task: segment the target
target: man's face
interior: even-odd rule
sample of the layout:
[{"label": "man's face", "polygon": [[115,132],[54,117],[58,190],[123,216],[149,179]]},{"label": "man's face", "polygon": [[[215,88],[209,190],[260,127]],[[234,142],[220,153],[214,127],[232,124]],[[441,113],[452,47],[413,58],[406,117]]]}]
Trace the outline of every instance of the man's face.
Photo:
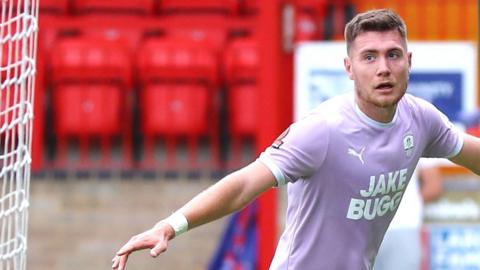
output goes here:
[{"label": "man's face", "polygon": [[352,43],[350,48],[349,55],[344,61],[345,67],[350,79],[354,81],[357,101],[361,107],[370,106],[385,108],[395,107],[398,102],[406,91],[411,63],[411,53],[407,52],[407,46],[405,41],[397,30],[380,32],[370,31],[359,34]]}]

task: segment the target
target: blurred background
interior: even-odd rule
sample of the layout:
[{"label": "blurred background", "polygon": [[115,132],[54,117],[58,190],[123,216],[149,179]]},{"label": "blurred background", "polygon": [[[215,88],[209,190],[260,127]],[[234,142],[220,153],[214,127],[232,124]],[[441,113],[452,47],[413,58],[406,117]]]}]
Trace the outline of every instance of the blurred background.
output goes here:
[{"label": "blurred background", "polygon": [[[373,8],[392,8],[406,20],[410,42],[460,42],[472,45],[474,63],[474,78],[468,84],[474,88],[460,88],[430,101],[447,110],[461,128],[480,137],[478,74],[478,1],[472,0],[377,0],[263,0],[40,0],[31,191],[29,230],[28,269],[42,270],[87,269],[109,269],[114,252],[130,237],[148,228],[227,173],[251,161],[294,120],[294,70],[298,70],[294,60],[299,47],[312,42],[342,41],[344,26],[355,14]],[[465,241],[480,238],[480,178],[446,162],[442,167],[444,192],[441,198],[427,206],[425,213],[424,237],[425,269],[480,269],[480,241]],[[173,242],[166,256],[152,260],[145,251],[132,256],[129,269],[207,269],[222,239],[228,220],[225,218],[184,235]],[[280,189],[259,200],[259,258],[258,269],[264,269],[283,225],[284,190]],[[474,97],[454,103],[447,102],[459,96]]]}]

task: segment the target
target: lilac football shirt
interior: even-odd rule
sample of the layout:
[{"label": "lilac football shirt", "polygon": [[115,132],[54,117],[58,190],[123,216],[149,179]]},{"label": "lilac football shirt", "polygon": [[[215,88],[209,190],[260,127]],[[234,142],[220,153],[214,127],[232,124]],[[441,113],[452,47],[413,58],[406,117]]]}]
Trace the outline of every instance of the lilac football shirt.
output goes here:
[{"label": "lilac football shirt", "polygon": [[407,94],[399,102],[395,116],[390,123],[382,123],[374,121],[360,111],[354,101],[353,92],[333,98],[323,103],[303,119],[291,125],[259,158],[272,171],[280,185],[288,183],[288,204],[285,228],[280,240],[270,269],[280,270],[363,270],[372,268],[376,254],[388,225],[393,217],[406,187],[420,157],[450,157],[459,153],[463,144],[462,136],[441,112],[427,102]]}]

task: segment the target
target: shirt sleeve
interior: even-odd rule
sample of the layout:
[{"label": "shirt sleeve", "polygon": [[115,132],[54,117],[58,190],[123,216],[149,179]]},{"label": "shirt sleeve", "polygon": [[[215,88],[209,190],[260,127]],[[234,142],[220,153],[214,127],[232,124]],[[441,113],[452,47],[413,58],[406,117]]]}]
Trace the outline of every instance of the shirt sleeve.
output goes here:
[{"label": "shirt sleeve", "polygon": [[426,124],[429,128],[429,141],[423,155],[425,157],[448,158],[455,156],[460,152],[463,146],[463,134],[450,121],[446,116],[431,104],[427,103],[425,107],[424,114],[426,117]]},{"label": "shirt sleeve", "polygon": [[278,185],[283,185],[289,182],[294,182],[300,178],[307,178],[313,174],[322,164],[328,150],[329,134],[327,125],[323,125],[314,116],[310,116],[293,124],[286,130],[274,141],[272,145],[263,152],[258,159],[266,165],[273,173],[277,181]]}]

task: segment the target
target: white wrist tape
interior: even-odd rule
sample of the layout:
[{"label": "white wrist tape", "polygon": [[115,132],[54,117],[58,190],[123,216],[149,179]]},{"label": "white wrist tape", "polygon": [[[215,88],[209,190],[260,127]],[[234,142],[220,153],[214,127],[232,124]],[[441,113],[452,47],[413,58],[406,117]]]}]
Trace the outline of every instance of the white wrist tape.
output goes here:
[{"label": "white wrist tape", "polygon": [[163,221],[167,223],[168,224],[173,228],[175,232],[175,236],[178,236],[188,230],[188,222],[186,218],[183,214],[176,212],[170,216]]}]

